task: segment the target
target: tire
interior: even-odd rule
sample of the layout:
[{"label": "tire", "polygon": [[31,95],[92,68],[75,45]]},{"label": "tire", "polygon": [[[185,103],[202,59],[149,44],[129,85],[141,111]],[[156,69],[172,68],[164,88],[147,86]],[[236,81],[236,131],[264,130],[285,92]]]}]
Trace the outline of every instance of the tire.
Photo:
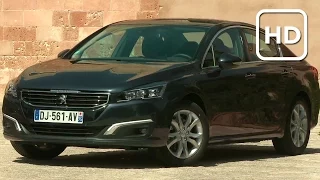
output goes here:
[{"label": "tire", "polygon": [[12,141],[11,142],[11,143],[14,149],[21,155],[25,157],[30,159],[41,160],[46,160],[54,158],[60,155],[66,148],[66,146],[60,145],[46,145],[41,147],[41,146],[33,144],[28,144],[20,142]]},{"label": "tire", "polygon": [[[292,107],[288,116],[285,128],[284,137],[280,138],[273,139],[273,144],[276,151],[281,154],[294,156],[292,155],[299,155],[303,153],[307,146],[309,140],[310,134],[310,120],[311,122],[310,116],[311,118],[309,108],[307,104],[304,99],[298,97]],[[295,109],[297,112],[297,106],[299,106],[303,108],[303,109],[299,110],[298,115],[299,115],[297,119],[301,121],[297,124],[297,123],[294,124],[292,119],[296,119],[294,111]],[[298,135],[296,133],[298,128],[299,130],[300,128]],[[299,137],[297,142],[296,136]],[[306,118],[305,120],[303,117],[304,115]],[[294,125],[296,124],[299,125],[299,126]],[[303,110],[304,110],[305,113],[303,113]],[[304,129],[303,132],[301,129]],[[303,119],[302,121],[300,120]]]},{"label": "tire", "polygon": [[[207,147],[209,136],[209,128],[207,119],[205,114],[201,108],[195,103],[187,101],[183,101],[183,102],[176,106],[176,107],[169,117],[172,117],[170,128],[170,132],[168,135],[168,139],[167,144],[165,147],[150,149],[150,151],[156,153],[156,158],[160,160],[167,166],[186,166],[191,165],[195,163],[202,158]],[[183,124],[183,126],[179,125],[178,113],[180,115],[181,121]]]}]

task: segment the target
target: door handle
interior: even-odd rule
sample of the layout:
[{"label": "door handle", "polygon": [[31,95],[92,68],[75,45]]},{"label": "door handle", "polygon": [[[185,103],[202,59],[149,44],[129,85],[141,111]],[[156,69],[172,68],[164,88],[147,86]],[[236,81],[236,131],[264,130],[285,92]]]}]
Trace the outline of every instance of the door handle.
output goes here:
[{"label": "door handle", "polygon": [[286,69],[284,69],[281,73],[281,75],[288,75],[289,73],[290,72]]},{"label": "door handle", "polygon": [[245,78],[255,78],[256,76],[256,74],[251,73],[247,73],[246,75],[245,73]]}]

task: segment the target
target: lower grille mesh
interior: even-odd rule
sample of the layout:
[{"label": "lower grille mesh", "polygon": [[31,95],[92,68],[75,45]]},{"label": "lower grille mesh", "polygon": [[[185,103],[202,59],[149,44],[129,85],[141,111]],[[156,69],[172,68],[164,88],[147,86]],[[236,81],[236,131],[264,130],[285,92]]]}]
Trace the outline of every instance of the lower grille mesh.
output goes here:
[{"label": "lower grille mesh", "polygon": [[71,126],[59,125],[37,124],[33,124],[31,125],[32,131],[31,129],[32,133],[40,135],[44,135],[61,136],[65,136],[84,137],[88,137],[97,135],[104,127],[89,127]]}]

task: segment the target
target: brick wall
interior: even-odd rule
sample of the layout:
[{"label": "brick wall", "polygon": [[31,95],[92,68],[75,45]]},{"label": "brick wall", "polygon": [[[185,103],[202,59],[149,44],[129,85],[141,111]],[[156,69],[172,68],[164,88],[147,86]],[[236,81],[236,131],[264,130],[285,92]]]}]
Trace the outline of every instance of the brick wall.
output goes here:
[{"label": "brick wall", "polygon": [[3,95],[3,89],[8,80],[15,77],[25,68],[36,63],[54,58],[61,50],[70,48],[78,42],[99,28],[116,21],[128,19],[143,19],[157,17],[159,8],[158,0],[0,0],[0,97]]}]

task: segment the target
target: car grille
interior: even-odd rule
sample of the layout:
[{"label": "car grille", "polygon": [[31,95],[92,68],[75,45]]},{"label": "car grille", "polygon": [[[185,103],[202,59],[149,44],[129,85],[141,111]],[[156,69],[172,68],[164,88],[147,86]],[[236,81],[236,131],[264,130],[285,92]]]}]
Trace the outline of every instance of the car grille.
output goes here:
[{"label": "car grille", "polygon": [[45,107],[64,107],[87,108],[92,108],[100,106],[102,106],[108,103],[109,97],[109,93],[99,92],[90,92],[68,91],[52,91],[54,90],[49,91],[27,90],[22,90],[21,94],[22,100],[29,104],[34,106]]},{"label": "car grille", "polygon": [[32,124],[31,127],[31,132],[35,134],[42,135],[60,136],[64,136],[83,137],[88,137],[96,135],[101,131],[102,131],[104,127],[89,127],[71,126],[59,125],[37,124]]}]

